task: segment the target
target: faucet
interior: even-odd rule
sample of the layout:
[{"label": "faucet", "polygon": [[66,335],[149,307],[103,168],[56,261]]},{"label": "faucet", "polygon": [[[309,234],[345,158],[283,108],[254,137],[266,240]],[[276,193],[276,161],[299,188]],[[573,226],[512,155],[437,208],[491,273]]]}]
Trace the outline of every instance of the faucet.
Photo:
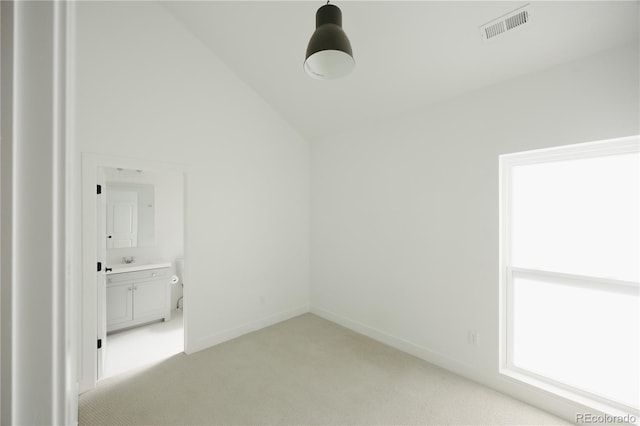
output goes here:
[{"label": "faucet", "polygon": [[128,257],[123,257],[122,259],[122,263],[125,264],[130,264],[134,262],[135,260],[136,259],[132,256]]}]

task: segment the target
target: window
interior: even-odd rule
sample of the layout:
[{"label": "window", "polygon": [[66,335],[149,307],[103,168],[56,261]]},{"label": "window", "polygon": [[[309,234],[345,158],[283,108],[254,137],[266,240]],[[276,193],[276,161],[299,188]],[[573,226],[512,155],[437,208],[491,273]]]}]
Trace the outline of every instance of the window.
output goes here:
[{"label": "window", "polygon": [[639,291],[640,267],[640,137],[618,139],[500,156],[500,224],[501,234],[500,275],[501,373],[588,405],[637,414],[639,401],[640,319]]}]

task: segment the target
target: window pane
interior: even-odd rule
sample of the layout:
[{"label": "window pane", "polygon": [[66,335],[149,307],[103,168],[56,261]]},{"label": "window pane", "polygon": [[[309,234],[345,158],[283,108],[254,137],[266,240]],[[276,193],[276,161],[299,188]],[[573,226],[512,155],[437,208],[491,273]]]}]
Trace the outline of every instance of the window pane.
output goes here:
[{"label": "window pane", "polygon": [[597,395],[632,406],[638,407],[639,389],[640,332],[639,321],[639,297],[595,289],[588,289],[546,282],[531,278],[520,278],[516,276],[513,282],[513,362],[516,366]]},{"label": "window pane", "polygon": [[640,238],[640,194],[639,153],[632,153],[600,157],[517,166],[513,167],[511,199],[512,253],[512,266],[634,281],[639,280]]}]

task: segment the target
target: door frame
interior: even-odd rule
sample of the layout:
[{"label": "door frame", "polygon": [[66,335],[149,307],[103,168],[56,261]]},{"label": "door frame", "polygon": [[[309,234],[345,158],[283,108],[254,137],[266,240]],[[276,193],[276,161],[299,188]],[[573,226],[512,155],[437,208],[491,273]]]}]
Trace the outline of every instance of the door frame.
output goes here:
[{"label": "door frame", "polygon": [[[80,314],[81,318],[79,348],[79,394],[95,388],[97,381],[97,361],[98,357],[97,340],[98,315],[96,275],[97,247],[97,219],[96,190],[98,169],[103,167],[120,168],[158,172],[169,172],[183,175],[183,256],[185,263],[183,274],[183,281],[187,281],[186,276],[188,272],[187,215],[187,182],[189,171],[185,165],[165,163],[139,159],[84,152],[81,155],[81,210],[82,226],[80,243],[82,250],[81,269]],[[183,308],[184,334],[184,347],[187,348],[188,308],[184,308],[189,303],[184,303]],[[183,300],[188,301],[188,290],[183,287]]]},{"label": "door frame", "polygon": [[96,360],[97,364],[97,369],[96,380],[98,381],[104,376],[105,354],[107,349],[106,344],[106,311],[105,307],[106,293],[106,270],[107,266],[106,229],[106,177],[103,167],[96,170],[97,185],[102,189],[95,192],[96,214],[96,260],[101,266],[96,273],[97,309],[97,319],[96,336],[98,340],[98,347]]}]

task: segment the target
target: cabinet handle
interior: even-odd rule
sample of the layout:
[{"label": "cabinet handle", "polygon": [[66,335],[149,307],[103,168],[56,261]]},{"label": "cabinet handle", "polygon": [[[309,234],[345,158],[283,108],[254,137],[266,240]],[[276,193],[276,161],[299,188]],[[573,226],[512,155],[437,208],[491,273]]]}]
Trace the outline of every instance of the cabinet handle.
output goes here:
[{"label": "cabinet handle", "polygon": [[132,291],[132,288],[130,287],[129,286],[128,291]]},{"label": "cabinet handle", "polygon": [[137,291],[137,286],[134,286],[133,289]]}]

